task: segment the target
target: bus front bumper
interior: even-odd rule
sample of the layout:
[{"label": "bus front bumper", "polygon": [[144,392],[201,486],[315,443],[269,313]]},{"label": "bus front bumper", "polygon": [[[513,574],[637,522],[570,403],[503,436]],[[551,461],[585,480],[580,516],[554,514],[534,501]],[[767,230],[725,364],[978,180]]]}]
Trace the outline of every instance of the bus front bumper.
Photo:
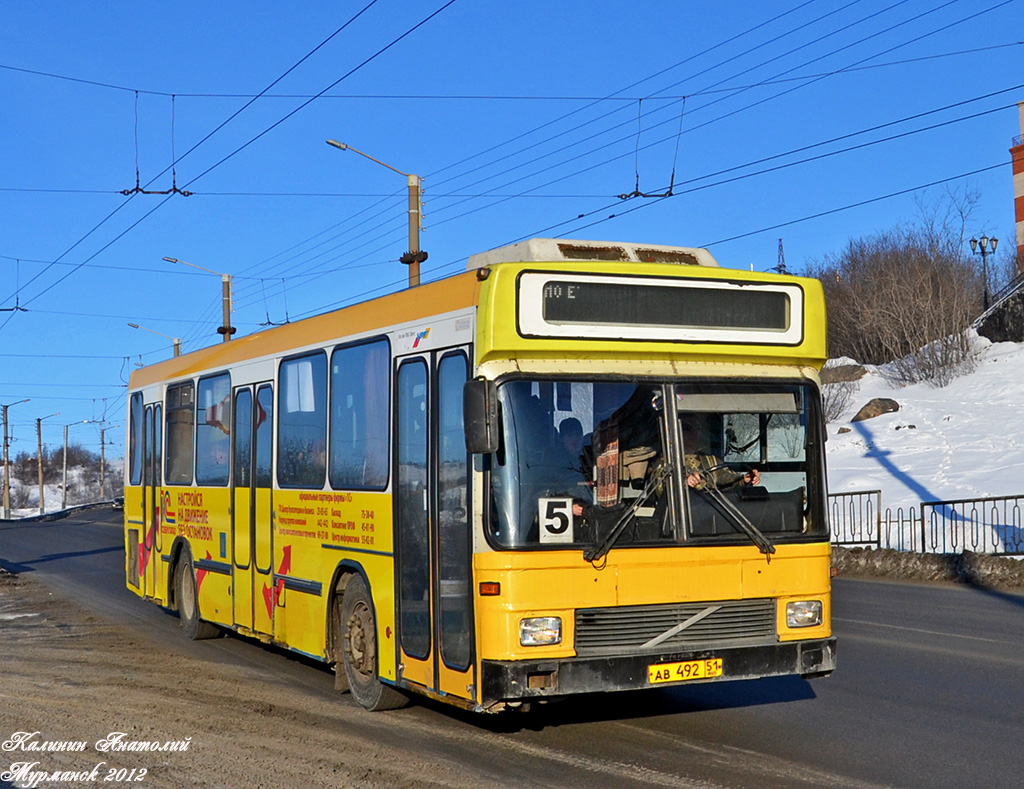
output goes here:
[{"label": "bus front bumper", "polygon": [[[777,643],[765,645],[624,656],[579,657],[530,661],[501,661],[483,660],[481,667],[481,702],[484,708],[500,702],[531,700],[576,694],[675,686],[697,682],[725,681],[796,675],[806,678],[828,676],[836,666],[836,638]],[[651,683],[649,668],[718,659],[722,660],[720,676]]]}]

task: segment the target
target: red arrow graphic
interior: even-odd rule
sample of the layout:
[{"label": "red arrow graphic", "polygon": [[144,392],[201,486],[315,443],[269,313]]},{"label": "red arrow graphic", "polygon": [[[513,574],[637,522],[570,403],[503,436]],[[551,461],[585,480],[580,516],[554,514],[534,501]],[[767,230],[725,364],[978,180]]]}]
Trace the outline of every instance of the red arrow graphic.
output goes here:
[{"label": "red arrow graphic", "polygon": [[[284,578],[279,578],[272,588],[264,583],[263,590],[263,594],[268,613],[268,617],[273,618],[273,611],[284,589]],[[291,546],[286,546],[282,548],[282,560],[278,572],[279,575],[286,575],[290,572],[291,558]]]}]

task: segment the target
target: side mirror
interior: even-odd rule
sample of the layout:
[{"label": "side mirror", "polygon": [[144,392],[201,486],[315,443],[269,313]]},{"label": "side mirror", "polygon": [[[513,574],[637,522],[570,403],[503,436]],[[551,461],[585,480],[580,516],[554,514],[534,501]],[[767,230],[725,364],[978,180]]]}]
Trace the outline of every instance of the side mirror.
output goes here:
[{"label": "side mirror", "polygon": [[498,403],[495,382],[482,378],[466,381],[464,386],[463,405],[466,449],[471,454],[488,454],[498,451],[500,438],[499,434]]}]

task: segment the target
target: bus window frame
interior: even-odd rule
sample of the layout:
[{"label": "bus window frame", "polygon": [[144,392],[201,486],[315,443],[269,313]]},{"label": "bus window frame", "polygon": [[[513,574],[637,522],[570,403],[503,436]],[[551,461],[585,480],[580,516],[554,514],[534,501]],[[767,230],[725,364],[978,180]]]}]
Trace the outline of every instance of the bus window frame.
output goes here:
[{"label": "bus window frame", "polygon": [[[193,463],[193,474],[196,485],[203,487],[227,487],[231,484],[233,470],[230,432],[233,408],[233,384],[230,370],[224,370],[203,375],[196,381],[195,390],[194,413],[193,427],[195,455]],[[204,383],[224,377],[227,381],[228,415],[228,425],[229,431],[226,435],[228,449],[226,457],[227,462],[225,476],[223,481],[212,481],[201,480],[199,473],[200,432],[199,413],[200,391]],[[202,427],[213,427],[204,420]]]},{"label": "bus window frame", "polygon": [[[324,490],[328,483],[328,465],[330,425],[330,376],[329,357],[326,348],[320,347],[300,353],[283,357],[278,360],[275,399],[275,413],[274,455],[275,481],[278,488],[290,490]],[[281,455],[283,443],[281,435],[285,414],[298,413],[285,410],[283,403],[289,395],[283,383],[284,379],[283,370],[285,365],[305,359],[314,359],[320,357],[324,363],[323,448],[323,476],[318,485],[307,484],[309,480],[291,481],[286,482],[282,480],[283,459]]]},{"label": "bus window frame", "polygon": [[141,485],[142,481],[144,461],[141,450],[144,442],[144,413],[143,394],[140,390],[131,394],[130,398],[129,415],[130,419],[129,436],[129,485],[134,486]]},{"label": "bus window frame", "polygon": [[[196,384],[194,380],[190,378],[167,384],[164,399],[164,420],[163,439],[164,443],[163,464],[163,479],[165,485],[186,486],[193,486],[195,481],[195,458]],[[168,464],[172,464],[172,454],[170,450],[174,442],[170,438],[172,434],[170,422],[172,413],[183,411],[184,407],[180,406],[170,407],[169,403],[171,391],[185,388],[191,388],[191,404],[190,408],[191,426],[188,454],[190,466],[188,479],[179,480],[173,479],[168,470]],[[178,458],[178,451],[173,455]]]},{"label": "bus window frame", "polygon": [[[391,465],[392,441],[392,368],[394,361],[390,339],[387,335],[378,335],[333,346],[327,360],[327,434],[326,471],[327,485],[333,490],[372,491],[387,491],[391,482],[392,470]],[[382,342],[387,354],[383,375],[385,411],[383,424],[385,430],[383,482],[377,485],[349,485],[334,481],[334,400],[335,394],[333,366],[336,354],[361,346],[371,345]]]}]

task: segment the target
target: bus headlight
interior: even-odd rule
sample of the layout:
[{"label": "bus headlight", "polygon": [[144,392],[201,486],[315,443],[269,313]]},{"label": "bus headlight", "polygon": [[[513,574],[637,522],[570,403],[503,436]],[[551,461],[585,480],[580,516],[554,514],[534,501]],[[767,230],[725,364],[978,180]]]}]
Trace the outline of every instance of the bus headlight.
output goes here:
[{"label": "bus headlight", "polygon": [[791,628],[801,628],[822,625],[822,604],[820,600],[808,600],[806,601],[795,601],[787,603],[786,612],[787,626]]},{"label": "bus headlight", "polygon": [[520,642],[522,646],[536,646],[557,644],[561,643],[561,619],[557,617],[534,617],[520,620]]}]

